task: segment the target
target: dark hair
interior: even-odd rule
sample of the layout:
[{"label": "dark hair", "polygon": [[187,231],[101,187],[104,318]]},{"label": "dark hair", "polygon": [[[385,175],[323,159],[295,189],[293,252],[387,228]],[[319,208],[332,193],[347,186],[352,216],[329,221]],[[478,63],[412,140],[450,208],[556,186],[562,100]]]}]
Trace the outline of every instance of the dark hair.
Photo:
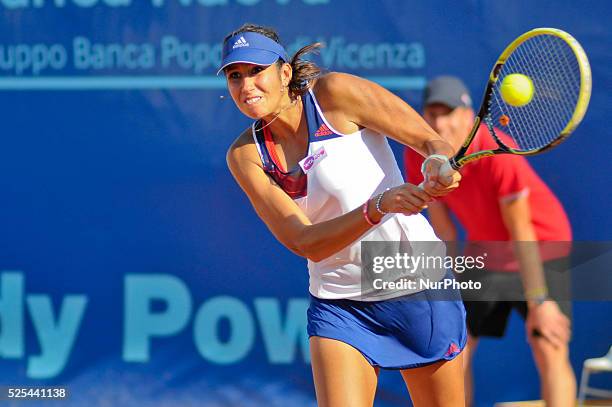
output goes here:
[{"label": "dark hair", "polygon": [[[301,58],[306,54],[311,52],[318,53],[318,49],[324,46],[318,42],[303,47],[297,51],[288,63],[292,66],[292,77],[288,87],[291,94],[296,96],[305,94],[312,85],[313,80],[317,78],[321,75],[322,71],[315,63]],[[223,41],[224,45],[227,40],[235,35],[245,32],[254,32],[265,36],[282,45],[278,33],[272,28],[250,23],[246,23],[236,30],[227,35]],[[277,63],[281,67],[283,63],[280,57]]]}]

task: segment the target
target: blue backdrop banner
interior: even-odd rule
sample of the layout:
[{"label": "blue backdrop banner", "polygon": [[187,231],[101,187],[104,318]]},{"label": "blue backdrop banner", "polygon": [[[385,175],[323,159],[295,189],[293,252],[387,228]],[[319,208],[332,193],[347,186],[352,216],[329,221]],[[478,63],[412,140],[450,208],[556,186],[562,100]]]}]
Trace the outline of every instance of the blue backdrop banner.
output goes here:
[{"label": "blue backdrop banner", "polygon": [[[609,1],[503,2],[468,0],[399,1],[341,0],[0,0],[0,195],[0,386],[66,386],[71,394],[61,405],[216,406],[315,406],[305,323],[309,299],[306,263],[279,244],[260,221],[226,169],[225,153],[232,140],[250,124],[229,99],[223,75],[217,76],[223,36],[247,21],[276,27],[289,54],[314,41],[326,43],[316,61],[327,70],[354,73],[382,84],[419,110],[422,90],[428,78],[445,73],[462,77],[478,101],[493,63],[506,44],[523,32],[543,25],[567,30],[581,42],[589,56],[593,72],[593,97],[584,122],[562,147],[531,162],[566,206],[577,240],[611,240],[612,217],[608,216],[611,154],[607,113],[612,83],[610,5]],[[487,406],[501,400],[537,398],[537,378],[519,319],[513,319],[508,337],[502,343],[483,341],[476,363],[477,406]],[[579,373],[583,359],[605,353],[611,342],[610,302],[575,303],[572,363]],[[376,406],[406,405],[408,395],[398,373],[382,373]],[[489,374],[504,369],[503,378]]]}]

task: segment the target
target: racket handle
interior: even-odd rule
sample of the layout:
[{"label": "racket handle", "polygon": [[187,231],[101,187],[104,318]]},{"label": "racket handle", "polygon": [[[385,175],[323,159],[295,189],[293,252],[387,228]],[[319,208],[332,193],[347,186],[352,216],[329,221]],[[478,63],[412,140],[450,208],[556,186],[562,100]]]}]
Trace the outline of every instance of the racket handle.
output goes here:
[{"label": "racket handle", "polygon": [[[448,157],[440,154],[434,154],[427,157],[423,163],[421,167],[421,171],[424,177],[425,178],[425,171],[427,162],[432,159],[436,159],[442,161],[440,169],[439,174],[443,176],[449,176],[454,170],[451,165],[449,161]],[[425,179],[417,187],[424,189]]]}]

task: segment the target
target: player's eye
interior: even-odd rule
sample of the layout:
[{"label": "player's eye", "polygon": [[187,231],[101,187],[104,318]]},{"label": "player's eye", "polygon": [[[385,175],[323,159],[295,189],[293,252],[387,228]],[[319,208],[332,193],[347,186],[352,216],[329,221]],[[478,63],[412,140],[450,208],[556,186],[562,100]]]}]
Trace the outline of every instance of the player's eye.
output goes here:
[{"label": "player's eye", "polygon": [[235,80],[240,78],[240,73],[236,71],[233,71],[227,74],[227,78],[231,80]]},{"label": "player's eye", "polygon": [[251,71],[252,74],[257,74],[265,69],[263,68],[265,67],[259,66],[254,66]]}]

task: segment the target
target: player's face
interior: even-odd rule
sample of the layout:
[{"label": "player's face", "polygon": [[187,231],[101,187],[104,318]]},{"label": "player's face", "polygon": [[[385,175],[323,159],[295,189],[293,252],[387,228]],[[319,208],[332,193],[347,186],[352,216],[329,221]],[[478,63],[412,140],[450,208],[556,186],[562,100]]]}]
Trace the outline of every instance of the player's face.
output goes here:
[{"label": "player's face", "polygon": [[469,109],[460,107],[453,109],[443,104],[435,103],[426,106],[424,110],[423,116],[427,123],[439,134],[444,138],[451,142],[464,139],[467,135],[471,127],[473,119],[473,112]]},{"label": "player's face", "polygon": [[225,73],[227,81],[228,89],[236,105],[243,114],[253,119],[257,119],[276,114],[280,109],[282,98],[282,85],[281,74],[276,63],[269,66],[262,66],[244,63],[235,63],[226,68]]}]

